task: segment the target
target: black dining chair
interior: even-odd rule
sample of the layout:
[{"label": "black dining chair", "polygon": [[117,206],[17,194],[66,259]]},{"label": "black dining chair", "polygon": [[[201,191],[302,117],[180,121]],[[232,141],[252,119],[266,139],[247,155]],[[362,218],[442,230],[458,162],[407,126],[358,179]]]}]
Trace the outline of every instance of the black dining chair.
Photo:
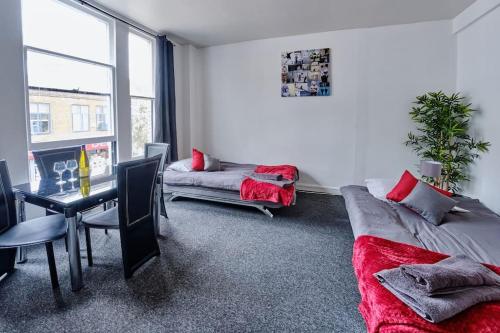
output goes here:
[{"label": "black dining chair", "polygon": [[160,164],[159,171],[159,181],[161,185],[160,202],[161,206],[160,207],[160,215],[168,219],[168,216],[166,210],[163,189],[163,173],[168,160],[168,156],[170,147],[170,144],[164,143],[146,143],[144,151],[145,151],[145,158],[151,157],[157,155],[161,155],[162,157]]},{"label": "black dining chair", "polygon": [[90,229],[119,229],[122,252],[122,258],[125,278],[130,278],[135,270],[151,258],[160,254],[160,251],[155,232],[154,210],[155,200],[155,190],[159,168],[162,156],[158,155],[153,157],[121,163],[117,164],[117,179],[118,205],[105,211],[84,218],[82,222],[84,226],[87,245],[88,266],[93,266],[92,250],[90,233]]},{"label": "black dining chair", "polygon": [[[59,175],[55,172],[53,170],[54,163],[61,161],[65,161],[73,159],[79,161],[80,154],[81,150],[81,146],[72,146],[63,148],[42,150],[32,151],[35,163],[38,169],[41,179],[47,179],[58,180]],[[67,180],[70,176],[70,172],[64,172],[63,175],[63,180]],[[78,175],[78,169],[75,170],[75,175]]]},{"label": "black dining chair", "polygon": [[53,248],[53,241],[66,237],[66,231],[67,227],[64,216],[60,214],[51,215],[33,219],[22,223],[17,223],[15,204],[15,200],[6,160],[0,160],[0,260],[0,276],[6,273],[11,273],[14,269],[14,262],[17,247],[24,246],[31,246],[44,243],[46,248],[47,255],[52,287],[55,288],[59,286]]}]

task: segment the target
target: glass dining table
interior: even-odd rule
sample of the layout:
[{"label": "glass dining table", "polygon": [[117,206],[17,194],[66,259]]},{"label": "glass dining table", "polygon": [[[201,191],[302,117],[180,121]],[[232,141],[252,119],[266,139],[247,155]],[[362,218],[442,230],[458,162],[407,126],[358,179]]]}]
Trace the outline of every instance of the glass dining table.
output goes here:
[{"label": "glass dining table", "polygon": [[[104,178],[95,179],[91,179],[90,186],[90,190],[80,191],[79,183],[75,184],[75,188],[68,182],[62,186],[62,193],[60,186],[53,180],[43,180],[26,183],[13,186],[13,190],[15,194],[18,207],[18,220],[22,223],[25,219],[25,204],[27,203],[64,214],[67,224],[67,242],[72,291],[78,291],[83,287],[79,237],[78,228],[77,213],[85,211],[116,199],[118,195],[116,176],[112,175]],[[156,233],[159,234],[159,221],[160,217],[159,210],[160,205],[158,201],[160,198],[161,184],[158,183],[155,198],[155,207],[154,212]],[[26,248],[19,248],[18,253],[18,262],[25,262],[27,258]]]}]

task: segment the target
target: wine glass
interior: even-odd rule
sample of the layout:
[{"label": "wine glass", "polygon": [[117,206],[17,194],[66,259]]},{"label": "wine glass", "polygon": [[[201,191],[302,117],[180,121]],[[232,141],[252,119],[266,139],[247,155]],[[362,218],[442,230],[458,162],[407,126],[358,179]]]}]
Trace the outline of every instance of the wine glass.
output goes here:
[{"label": "wine glass", "polygon": [[78,164],[76,160],[75,159],[71,159],[67,161],[66,162],[66,167],[71,173],[71,178],[67,181],[71,182],[71,190],[75,190],[75,188],[74,184],[77,179],[74,176],[74,171],[78,168]]},{"label": "wine glass", "polygon": [[60,190],[59,193],[61,194],[65,193],[63,191],[63,184],[65,184],[67,182],[62,179],[62,175],[67,168],[66,165],[67,164],[63,161],[59,161],[54,163],[53,171],[59,174],[59,181],[55,183],[60,186]]}]

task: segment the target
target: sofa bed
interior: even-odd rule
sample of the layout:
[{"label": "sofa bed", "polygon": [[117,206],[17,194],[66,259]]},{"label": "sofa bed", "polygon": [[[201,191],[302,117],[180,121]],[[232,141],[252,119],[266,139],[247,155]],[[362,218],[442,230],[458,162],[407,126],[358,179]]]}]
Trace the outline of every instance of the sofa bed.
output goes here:
[{"label": "sofa bed", "polygon": [[[241,192],[243,182],[248,179],[254,177],[258,166],[254,164],[243,164],[227,162],[220,162],[220,166],[214,171],[201,171],[195,172],[184,170],[183,171],[168,169],[164,172],[163,180],[164,184],[164,191],[170,201],[180,198],[189,198],[230,204],[251,207],[258,209],[266,215],[272,218],[273,214],[269,209],[276,209],[295,204],[296,193],[295,192],[295,184],[298,179],[298,173],[291,179],[277,178],[281,180],[266,180],[266,184],[270,184],[278,188],[277,195],[272,198],[267,196],[265,200],[254,200],[244,199]],[[283,201],[279,194],[282,188],[291,195],[291,200],[287,200]]]}]

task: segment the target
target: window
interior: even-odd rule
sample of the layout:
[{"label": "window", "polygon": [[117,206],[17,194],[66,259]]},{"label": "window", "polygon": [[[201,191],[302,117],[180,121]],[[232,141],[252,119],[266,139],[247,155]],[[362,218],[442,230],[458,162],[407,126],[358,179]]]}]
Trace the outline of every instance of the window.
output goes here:
[{"label": "window", "polygon": [[78,132],[89,131],[89,107],[86,105],[72,105],[72,126],[73,132]]},{"label": "window", "polygon": [[107,108],[104,106],[96,106],[96,130],[99,131],[107,131],[109,128],[109,118]]},{"label": "window", "polygon": [[153,74],[154,72],[154,45],[152,39],[144,35],[131,31],[129,34],[129,73],[130,83],[131,105],[132,129],[132,156],[136,157],[144,154],[144,144],[153,141],[153,134],[154,90]]},{"label": "window", "polygon": [[[111,165],[111,153],[116,137],[114,122],[115,117],[114,96],[115,67],[113,62],[114,46],[114,23],[111,19],[76,2],[64,0],[22,0],[23,35],[27,101],[28,142],[29,150],[50,149],[78,145],[86,145],[89,155],[95,151],[95,168],[110,174],[110,167],[102,167]],[[91,171],[92,176],[103,172]],[[29,155],[30,165],[33,159]],[[106,158],[106,163],[101,162]]]},{"label": "window", "polygon": [[30,113],[30,120],[31,132],[33,135],[48,134],[50,131],[50,104],[42,103],[30,103],[29,107]]}]

